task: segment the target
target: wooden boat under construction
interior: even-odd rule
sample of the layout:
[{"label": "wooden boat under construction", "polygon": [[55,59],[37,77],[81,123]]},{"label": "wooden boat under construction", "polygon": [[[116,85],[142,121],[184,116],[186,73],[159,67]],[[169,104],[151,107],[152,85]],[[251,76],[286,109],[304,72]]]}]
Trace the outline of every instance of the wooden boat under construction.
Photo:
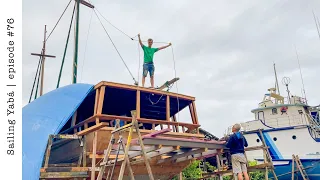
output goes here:
[{"label": "wooden boat under construction", "polygon": [[[120,125],[124,126],[133,120],[130,113],[133,109],[136,113],[136,119],[139,124],[139,130],[141,133],[145,151],[149,161],[154,179],[170,179],[181,172],[185,168],[195,159],[200,159],[216,155],[217,149],[225,148],[220,142],[211,140],[205,140],[203,135],[198,132],[200,126],[197,115],[194,97],[169,92],[165,91],[129,85],[103,81],[94,86],[88,91],[83,99],[74,110],[70,116],[65,121],[57,134],[50,133],[45,152],[42,157],[42,164],[37,171],[40,171],[40,179],[72,179],[77,178],[92,179],[96,179],[98,174],[105,151],[109,144],[111,133],[115,128],[115,120],[120,120]],[[149,179],[148,173],[141,152],[141,148],[137,140],[137,134],[133,132],[133,140],[130,145],[130,149],[128,154],[130,158],[130,165],[136,179]],[[72,96],[72,92],[76,92],[77,86],[81,86],[81,84],[74,84],[53,91],[42,96],[32,103],[38,103],[43,99],[56,96],[55,94],[62,94],[65,96]],[[192,122],[186,123],[177,121],[176,114],[185,108],[189,108]],[[118,175],[120,171],[121,164],[124,159],[123,151],[120,151],[114,171],[113,179],[118,179]],[[111,153],[110,158],[114,160],[116,153],[117,146],[114,145]],[[129,179],[128,168],[126,168],[123,179]],[[128,135],[128,131],[123,131],[122,136],[126,139]],[[105,177],[109,170],[112,166],[106,166]],[[68,102],[68,98],[64,97],[62,101]],[[117,141],[119,136],[115,135]],[[60,107],[62,112],[64,108]],[[62,102],[61,106],[65,106]]]}]

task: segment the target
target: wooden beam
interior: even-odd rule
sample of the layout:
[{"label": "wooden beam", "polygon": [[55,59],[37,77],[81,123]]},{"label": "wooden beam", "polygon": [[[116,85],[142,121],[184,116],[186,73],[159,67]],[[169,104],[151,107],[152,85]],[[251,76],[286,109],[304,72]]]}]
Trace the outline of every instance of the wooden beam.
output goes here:
[{"label": "wooden beam", "polygon": [[170,121],[170,97],[168,94],[166,97],[166,120],[169,121]]},{"label": "wooden beam", "polygon": [[140,94],[140,90],[137,90],[136,95],[136,118],[140,118],[141,110],[140,111],[141,104],[140,103],[141,99]]},{"label": "wooden beam", "polygon": [[184,157],[190,156],[196,154],[197,154],[208,151],[208,148],[199,148],[201,149],[191,150],[189,151],[184,153],[175,155],[169,158],[159,160],[157,163],[158,164],[167,162],[171,161],[175,161],[177,159]]},{"label": "wooden beam", "polygon": [[[96,161],[96,157],[97,141],[97,131],[94,132],[93,143],[93,152],[92,165],[92,169],[95,169]],[[95,180],[95,171],[91,171],[91,180]]]},{"label": "wooden beam", "polygon": [[[171,125],[184,126],[188,128],[196,128],[201,126],[197,124],[184,123],[182,122],[175,122],[159,120],[151,119],[141,118],[137,118],[138,122],[141,123],[146,123],[153,124],[151,123],[163,125],[164,124]],[[107,120],[120,119],[124,121],[132,121],[131,117],[122,116],[108,115],[103,114],[101,115],[96,115],[102,120]]]},{"label": "wooden beam", "polygon": [[97,113],[98,106],[99,102],[99,95],[100,89],[96,89],[95,100],[94,113],[93,115],[96,115]]},{"label": "wooden beam", "polygon": [[97,109],[97,113],[99,116],[102,112],[104,100],[105,92],[105,88],[107,87],[103,86],[102,86],[100,90],[99,96],[99,100],[98,103],[99,101]]},{"label": "wooden beam", "polygon": [[51,55],[47,55],[35,53],[31,53],[31,55],[40,56],[41,57],[45,57],[56,58],[56,56]]},{"label": "wooden beam", "polygon": [[197,113],[196,108],[195,101],[193,101],[192,104],[194,113],[195,119],[196,124],[199,124]]},{"label": "wooden beam", "polygon": [[195,115],[193,109],[192,103],[190,104],[189,105],[189,109],[192,121],[193,124],[196,124]]},{"label": "wooden beam", "polygon": [[47,147],[46,152],[44,166],[46,169],[48,167],[50,154],[51,154],[52,140],[52,135],[49,135]]},{"label": "wooden beam", "polygon": [[108,126],[108,123],[104,122],[102,122],[98,124],[90,127],[90,128],[85,129],[77,133],[78,136],[81,136],[86,135],[94,131],[96,131],[104,127]]},{"label": "wooden beam", "polygon": [[101,82],[94,86],[96,87],[93,88],[97,89],[102,86],[107,86],[122,89],[126,89],[136,91],[134,90],[139,90],[142,92],[147,92],[157,94],[163,95],[161,94],[168,95],[171,97],[177,97],[181,99],[184,99],[194,101],[195,99],[194,97],[180,94],[164,91],[153,89],[142,87],[131,85],[123,84],[112,82],[101,81]]}]

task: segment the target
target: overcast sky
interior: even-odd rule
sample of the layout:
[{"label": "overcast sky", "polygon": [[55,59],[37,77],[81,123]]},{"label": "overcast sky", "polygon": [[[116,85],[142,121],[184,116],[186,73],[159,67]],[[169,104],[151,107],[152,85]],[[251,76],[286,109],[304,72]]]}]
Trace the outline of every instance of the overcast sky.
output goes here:
[{"label": "overcast sky", "polygon": [[[92,0],[98,11],[115,26],[130,36],[135,36],[140,32],[143,41],[150,37],[157,42],[172,42],[177,76],[181,78],[178,83],[178,89],[179,93],[195,96],[199,121],[203,128],[218,136],[222,136],[227,127],[237,122],[253,120],[254,116],[250,111],[257,107],[267,89],[274,86],[273,61],[276,64],[281,93],[285,95],[285,88],[281,82],[283,76],[291,77],[290,90],[293,94],[301,96],[302,87],[299,68],[294,48],[295,44],[298,51],[307,96],[311,105],[318,105],[320,101],[319,91],[320,55],[320,42],[313,17],[312,9],[320,19],[320,1],[314,0],[252,0],[230,1],[205,0],[197,1],[193,0],[157,1],[137,0],[133,1],[117,0],[119,1]],[[103,80],[129,84],[133,84],[132,78],[108,38],[94,12],[85,6],[81,6],[80,13],[80,29],[78,71],[78,82],[95,84]],[[70,0],[29,0],[23,2],[23,105],[28,102],[39,58],[29,54],[41,52],[44,27],[46,23],[49,34],[66,6]],[[56,86],[74,3],[73,0],[57,27],[47,42],[47,53],[57,58],[47,58],[45,64],[45,76],[44,93],[54,90]],[[141,67],[139,74],[139,54],[137,41],[133,41],[110,25],[100,17],[108,32],[134,76],[138,80],[138,73],[141,80]],[[168,48],[156,53],[154,59],[156,68],[155,73],[155,85],[159,86],[167,80],[173,79],[175,73],[174,68],[172,49]],[[71,81],[74,36],[72,32],[61,81],[61,86],[69,85]],[[179,121],[191,122],[190,117],[183,113],[179,117]],[[154,44],[155,48],[166,44]],[[150,85],[148,78],[145,85]],[[177,92],[176,86],[171,90]],[[92,17],[89,32],[90,17]]]}]

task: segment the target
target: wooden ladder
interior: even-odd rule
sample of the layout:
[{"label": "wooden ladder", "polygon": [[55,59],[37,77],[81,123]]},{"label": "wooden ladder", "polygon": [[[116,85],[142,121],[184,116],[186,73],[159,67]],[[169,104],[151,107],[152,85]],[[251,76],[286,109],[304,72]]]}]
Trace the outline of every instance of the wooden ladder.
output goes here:
[{"label": "wooden ladder", "polygon": [[309,180],[309,178],[306,172],[304,167],[303,166],[299,157],[297,156],[299,155],[294,155],[293,153],[292,158],[292,180],[294,180],[295,172],[294,174],[295,170],[294,166],[295,162],[304,180]]},{"label": "wooden ladder", "polygon": [[[124,149],[124,160],[122,163],[119,175],[118,180],[122,180],[124,175],[125,168],[126,166],[128,167],[131,180],[135,180],[132,169],[130,165],[130,159],[128,154],[132,138],[134,128],[138,136],[138,141],[141,148],[142,155],[148,172],[149,178],[150,180],[154,180],[154,179],[150,165],[147,157],[142,139],[142,137],[139,128],[138,122],[136,119],[136,113],[135,111],[131,111],[132,118],[132,122],[131,123],[121,127],[119,127],[119,120],[117,120],[116,126],[114,131],[111,132],[112,134],[110,141],[102,162],[100,165],[101,165],[97,179],[98,180],[102,180],[103,175],[105,172],[105,167],[110,165],[108,164],[113,162],[109,162],[109,157],[111,153],[112,148],[115,143],[115,139],[114,137],[115,133],[119,133],[119,137],[118,146],[116,157],[114,161],[112,170],[110,176],[110,180],[112,180],[113,175],[116,163],[117,163],[119,153],[121,147],[123,151]],[[126,146],[124,146],[123,139],[120,133],[128,128],[130,128],[129,130],[129,134],[127,140]],[[109,180],[109,172],[106,179]]]}]

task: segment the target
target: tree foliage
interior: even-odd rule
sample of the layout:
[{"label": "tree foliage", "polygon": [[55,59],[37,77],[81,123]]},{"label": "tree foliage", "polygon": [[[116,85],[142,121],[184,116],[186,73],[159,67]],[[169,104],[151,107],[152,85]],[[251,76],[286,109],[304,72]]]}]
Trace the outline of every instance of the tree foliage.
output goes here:
[{"label": "tree foliage", "polygon": [[[193,180],[198,179],[202,177],[202,173],[204,173],[199,167],[199,166],[200,161],[198,160],[195,161],[194,161],[186,168],[182,171],[183,179],[184,180]],[[258,171],[254,172],[250,172],[249,175],[251,180],[258,180],[265,179],[265,175],[263,171]],[[217,167],[213,166],[207,162],[206,161],[207,168],[209,171],[213,171],[217,169],[215,168]],[[257,165],[257,161],[249,161],[249,166],[252,166]],[[223,180],[229,180],[233,179],[229,176],[225,176],[224,178],[223,176]],[[180,176],[176,175],[172,180],[178,180]],[[209,180],[214,180],[214,178],[210,178]]]}]

